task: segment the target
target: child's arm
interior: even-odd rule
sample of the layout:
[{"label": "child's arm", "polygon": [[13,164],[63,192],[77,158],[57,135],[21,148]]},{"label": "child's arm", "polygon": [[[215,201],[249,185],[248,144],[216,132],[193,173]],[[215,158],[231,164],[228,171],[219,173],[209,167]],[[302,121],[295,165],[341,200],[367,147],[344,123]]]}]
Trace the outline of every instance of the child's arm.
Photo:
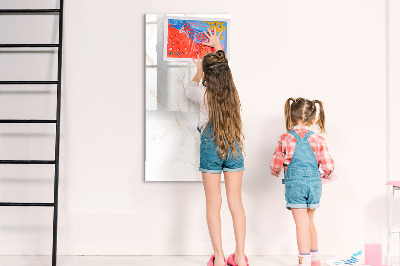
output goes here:
[{"label": "child's arm", "polygon": [[330,156],[327,145],[326,145],[325,141],[321,136],[322,142],[320,146],[320,153],[321,157],[320,160],[320,165],[323,172],[323,174],[322,178],[329,179],[331,179],[333,174],[334,168],[334,161],[332,157]]},{"label": "child's arm", "polygon": [[197,82],[193,80],[189,84],[185,89],[185,95],[191,100],[200,103],[201,100],[203,99],[205,91],[204,87],[201,87]]},{"label": "child's arm", "polygon": [[200,81],[203,76],[202,62],[199,57],[199,55],[197,55],[197,61],[193,59],[193,61],[196,66],[197,71],[196,72],[195,76],[193,77],[192,81],[199,83],[200,83]]},{"label": "child's arm", "polygon": [[285,145],[282,144],[282,136],[281,136],[278,142],[278,146],[275,151],[273,155],[273,157],[270,164],[270,170],[271,174],[278,177],[282,169],[283,163],[285,156],[286,152],[286,148]]},{"label": "child's arm", "polygon": [[204,95],[205,91],[206,90],[199,85],[199,84],[203,75],[202,64],[201,59],[200,61],[199,56],[197,56],[198,60],[197,61],[193,60],[197,68],[197,71],[195,75],[189,85],[186,87],[185,92],[186,97],[187,97],[193,101],[197,102],[201,102],[200,101]]},{"label": "child's arm", "polygon": [[217,34],[217,30],[216,28],[213,32],[209,29],[207,29],[208,33],[206,32],[203,33],[209,38],[209,42],[208,43],[204,43],[204,42],[201,44],[212,47],[216,50],[214,51],[223,50],[220,41],[220,36],[222,33],[222,29],[221,32]]}]

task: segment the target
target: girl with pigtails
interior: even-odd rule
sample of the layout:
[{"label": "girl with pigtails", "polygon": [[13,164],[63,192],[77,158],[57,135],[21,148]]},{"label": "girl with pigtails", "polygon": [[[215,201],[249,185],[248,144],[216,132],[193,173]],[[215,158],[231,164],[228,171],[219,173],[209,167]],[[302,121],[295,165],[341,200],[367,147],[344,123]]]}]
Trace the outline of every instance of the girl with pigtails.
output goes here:
[{"label": "girl with pigtails", "polygon": [[[314,215],[316,210],[319,206],[322,190],[322,183],[321,179],[329,179],[333,176],[334,162],[329,153],[327,146],[323,137],[314,133],[310,127],[316,123],[322,133],[325,132],[325,117],[323,103],[318,100],[310,100],[302,98],[288,98],[285,104],[285,119],[287,132],[280,137],[270,165],[271,174],[278,177],[283,167],[284,173],[285,195],[287,209],[291,210],[296,226],[296,231],[298,250],[298,266],[320,266],[320,261],[318,255],[318,245],[317,232],[313,220]],[[319,107],[319,112],[317,120],[317,104]]]}]

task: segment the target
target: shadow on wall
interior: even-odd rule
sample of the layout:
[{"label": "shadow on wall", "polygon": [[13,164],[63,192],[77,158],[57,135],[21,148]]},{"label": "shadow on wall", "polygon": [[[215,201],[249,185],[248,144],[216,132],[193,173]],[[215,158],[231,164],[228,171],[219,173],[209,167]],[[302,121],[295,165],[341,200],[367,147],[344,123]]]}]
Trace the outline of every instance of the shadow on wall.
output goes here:
[{"label": "shadow on wall", "polygon": [[[276,246],[276,250],[281,252],[287,250],[287,246],[283,245],[282,239],[291,239],[290,230],[282,230],[282,234],[276,234],[277,228],[290,228],[292,222],[290,213],[285,209],[284,188],[280,177],[275,177],[270,174],[270,163],[280,135],[285,133],[283,125],[284,122],[281,116],[269,117],[255,117],[251,119],[244,120],[244,128],[257,128],[257,131],[245,131],[247,152],[251,149],[252,153],[247,153],[245,159],[246,170],[244,175],[243,194],[247,217],[248,238],[247,239],[249,248],[258,254],[268,254],[275,251],[265,250],[263,242],[267,238],[268,242],[281,243],[281,246]],[[285,217],[285,219],[277,219],[277,217]]]},{"label": "shadow on wall", "polygon": [[[374,198],[370,200],[364,212],[364,218],[365,222],[364,235],[365,239],[364,240],[366,243],[372,239],[373,241],[376,237],[381,238],[381,243],[383,248],[384,248],[382,253],[385,254],[387,237],[386,238],[387,222],[387,218],[386,211],[387,203],[386,205],[387,200],[385,196],[380,196]],[[398,249],[399,248],[391,249],[397,251]],[[366,231],[371,229],[371,232]],[[378,232],[380,235],[376,235]]]},{"label": "shadow on wall", "polygon": [[379,196],[372,199],[370,201],[367,205],[367,207],[364,214],[365,219],[368,223],[368,224],[380,226],[384,229],[386,228],[386,224],[387,220],[386,217],[386,197]]}]

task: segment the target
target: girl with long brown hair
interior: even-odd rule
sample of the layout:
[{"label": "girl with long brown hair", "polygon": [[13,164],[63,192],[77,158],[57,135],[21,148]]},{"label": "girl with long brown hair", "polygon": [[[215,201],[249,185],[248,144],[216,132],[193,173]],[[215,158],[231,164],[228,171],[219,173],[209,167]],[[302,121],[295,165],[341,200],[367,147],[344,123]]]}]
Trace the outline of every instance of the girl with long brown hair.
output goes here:
[{"label": "girl with long brown hair", "polygon": [[[325,114],[322,101],[316,100],[310,100],[302,98],[288,98],[285,104],[285,120],[287,132],[280,137],[270,167],[272,175],[279,176],[283,167],[284,171],[285,196],[287,209],[291,210],[296,226],[296,232],[298,248],[298,266],[320,266],[320,261],[318,257],[318,245],[317,232],[313,220],[314,215],[316,210],[319,206],[322,189],[322,185],[321,178],[328,179],[332,178],[334,167],[334,162],[329,153],[325,141],[323,137],[314,133],[310,127],[315,124],[318,126],[321,132],[325,132]],[[319,112],[317,120],[317,106],[319,106]],[[319,170],[321,167],[322,175]]]},{"label": "girl with long brown hair", "polygon": [[[209,39],[208,43],[203,44],[214,48],[215,52],[207,54],[200,60],[195,61],[198,70],[191,83],[186,89],[186,96],[200,104],[200,115],[198,129],[201,134],[200,157],[200,166],[206,198],[206,206],[207,212],[206,217],[214,253],[208,262],[207,266],[220,266],[229,265],[248,266],[248,261],[244,252],[246,229],[246,219],[241,196],[241,192],[244,163],[242,152],[243,146],[243,139],[239,97],[232,76],[225,53],[222,48],[219,39],[221,34],[209,29],[206,35]],[[222,171],[224,175],[228,205],[232,216],[236,243],[236,251],[225,260],[224,253],[222,248],[220,211],[221,207],[221,193],[220,182]]]}]

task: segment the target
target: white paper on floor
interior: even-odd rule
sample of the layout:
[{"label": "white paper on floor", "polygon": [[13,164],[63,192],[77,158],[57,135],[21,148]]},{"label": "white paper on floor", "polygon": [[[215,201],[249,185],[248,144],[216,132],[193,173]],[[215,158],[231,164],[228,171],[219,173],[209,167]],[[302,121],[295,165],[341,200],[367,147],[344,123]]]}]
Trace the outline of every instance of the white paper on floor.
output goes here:
[{"label": "white paper on floor", "polygon": [[364,253],[362,249],[357,249],[359,250],[355,250],[352,252],[344,252],[341,254],[333,258],[329,259],[326,263],[330,266],[350,265],[355,265],[353,266],[359,265],[363,265],[362,263]]}]

